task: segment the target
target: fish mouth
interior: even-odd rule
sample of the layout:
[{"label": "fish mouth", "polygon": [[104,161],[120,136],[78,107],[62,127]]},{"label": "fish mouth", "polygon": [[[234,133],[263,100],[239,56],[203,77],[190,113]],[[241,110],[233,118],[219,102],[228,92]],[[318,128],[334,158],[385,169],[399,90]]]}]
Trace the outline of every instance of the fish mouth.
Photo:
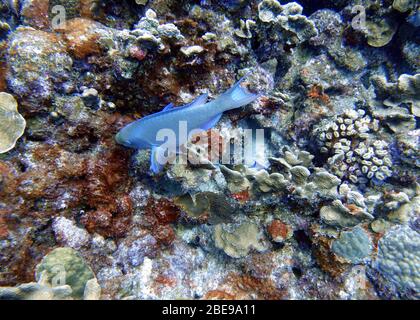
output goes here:
[{"label": "fish mouth", "polygon": [[115,139],[117,143],[126,147],[131,147],[131,143],[130,142],[123,139],[121,133],[121,131],[116,134]]}]

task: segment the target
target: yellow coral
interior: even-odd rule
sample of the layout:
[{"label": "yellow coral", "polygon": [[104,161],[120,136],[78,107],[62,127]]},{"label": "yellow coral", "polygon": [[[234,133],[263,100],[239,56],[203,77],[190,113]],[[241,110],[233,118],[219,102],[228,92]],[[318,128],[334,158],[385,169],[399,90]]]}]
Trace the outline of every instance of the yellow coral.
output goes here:
[{"label": "yellow coral", "polygon": [[13,149],[17,141],[23,134],[26,126],[26,122],[24,118],[20,115],[17,108],[19,106],[13,96],[7,93],[0,92],[0,154],[5,153]]}]

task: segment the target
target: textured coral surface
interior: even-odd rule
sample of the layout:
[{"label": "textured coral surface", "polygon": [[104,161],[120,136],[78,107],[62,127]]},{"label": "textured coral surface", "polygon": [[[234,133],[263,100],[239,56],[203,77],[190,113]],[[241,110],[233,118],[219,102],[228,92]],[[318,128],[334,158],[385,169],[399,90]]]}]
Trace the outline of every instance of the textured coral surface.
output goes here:
[{"label": "textured coral surface", "polygon": [[[0,299],[341,299],[420,299],[420,213],[419,158],[420,58],[419,5],[417,1],[385,0],[312,1],[254,0],[229,1],[157,0],[24,0],[0,2]],[[184,106],[206,92],[213,101],[246,74],[242,87],[260,95],[251,104],[226,112],[211,129],[197,135],[181,151],[193,153],[202,162],[172,163],[156,174],[150,171],[150,149],[135,150],[116,143],[115,135],[129,123],[160,111],[169,104]],[[252,161],[220,163],[216,159],[233,159],[238,155],[232,146],[242,142],[243,129],[264,131],[263,145],[251,150]]]}]

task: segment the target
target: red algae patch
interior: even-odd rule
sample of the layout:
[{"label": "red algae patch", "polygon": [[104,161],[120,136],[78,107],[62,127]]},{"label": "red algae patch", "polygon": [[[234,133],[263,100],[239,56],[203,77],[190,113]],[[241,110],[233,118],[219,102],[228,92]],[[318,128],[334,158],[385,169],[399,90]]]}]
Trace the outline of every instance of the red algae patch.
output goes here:
[{"label": "red algae patch", "polygon": [[152,196],[148,201],[145,212],[145,225],[151,232],[158,242],[160,244],[164,246],[170,246],[175,239],[175,232],[170,224],[176,222],[180,216],[181,211],[172,201],[163,198],[159,199],[154,199]]},{"label": "red algae patch", "polygon": [[78,59],[83,59],[90,55],[96,55],[101,53],[101,49],[100,45],[98,41],[105,29],[105,27],[99,23],[89,19],[83,18],[74,18],[76,19],[69,20],[62,31],[63,33],[63,38],[68,48],[72,55]]},{"label": "red algae patch", "polygon": [[35,28],[45,30],[50,28],[51,24],[49,17],[49,0],[34,0],[30,1],[26,1],[21,13],[24,18],[25,22],[29,25]]},{"label": "red algae patch", "polygon": [[293,231],[290,226],[286,224],[279,220],[274,220],[268,225],[267,230],[272,240],[276,242],[282,242],[292,237],[293,233]]}]

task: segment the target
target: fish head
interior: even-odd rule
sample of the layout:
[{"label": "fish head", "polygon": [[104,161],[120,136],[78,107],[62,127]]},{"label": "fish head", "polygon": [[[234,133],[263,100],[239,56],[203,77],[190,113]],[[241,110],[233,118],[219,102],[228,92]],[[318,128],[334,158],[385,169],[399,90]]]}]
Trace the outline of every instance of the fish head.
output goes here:
[{"label": "fish head", "polygon": [[125,138],[123,133],[122,130],[118,132],[115,138],[115,139],[117,143],[126,147],[134,148],[133,147],[133,143]]},{"label": "fish head", "polygon": [[136,123],[131,123],[125,127],[120,130],[116,135],[115,139],[117,143],[124,146],[129,148],[140,149],[145,149],[150,148],[150,144],[141,137],[145,134],[142,133],[143,130],[137,126],[133,125]]}]

